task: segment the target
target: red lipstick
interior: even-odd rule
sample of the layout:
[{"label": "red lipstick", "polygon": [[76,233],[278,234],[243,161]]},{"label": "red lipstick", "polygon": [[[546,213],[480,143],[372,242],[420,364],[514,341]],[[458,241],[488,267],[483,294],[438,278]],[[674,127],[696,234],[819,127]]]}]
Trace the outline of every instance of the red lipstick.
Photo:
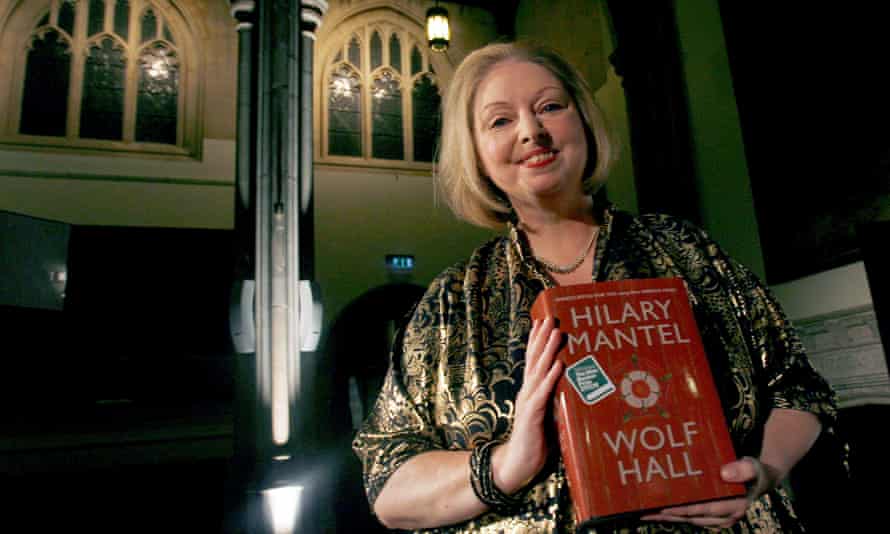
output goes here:
[{"label": "red lipstick", "polygon": [[[531,168],[546,166],[556,159],[557,151],[551,148],[538,148],[524,155],[520,162],[524,166]],[[543,155],[546,156],[533,161],[528,161],[531,159]]]}]

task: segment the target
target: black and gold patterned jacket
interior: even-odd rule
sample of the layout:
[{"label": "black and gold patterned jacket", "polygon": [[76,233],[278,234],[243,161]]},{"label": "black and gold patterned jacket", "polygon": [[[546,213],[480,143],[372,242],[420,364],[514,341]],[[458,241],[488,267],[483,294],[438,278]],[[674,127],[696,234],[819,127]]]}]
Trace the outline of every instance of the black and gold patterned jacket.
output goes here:
[{"label": "black and gold patterned jacket", "polygon": [[[468,260],[445,271],[435,279],[415,310],[398,347],[376,404],[352,445],[362,461],[367,495],[373,504],[391,473],[414,455],[434,449],[467,450],[484,441],[507,437],[512,429],[514,398],[521,385],[526,342],[530,328],[529,309],[539,291],[553,283],[535,263],[518,231],[511,226],[509,235],[491,240],[477,249]],[[633,216],[608,206],[603,209],[602,226],[596,250],[593,277],[597,281],[674,276],[685,278],[738,455],[758,455],[764,422],[772,407],[791,408],[813,412],[829,427],[835,416],[835,397],[829,386],[810,366],[798,338],[772,295],[748,270],[729,257],[703,231],[683,221],[664,215]],[[489,513],[468,522],[428,532],[477,533],[574,532],[574,517],[561,461],[555,457],[527,491],[526,503],[511,516]],[[727,532],[798,532],[799,526],[787,497],[782,489],[765,494],[749,508],[747,517]],[[688,525],[624,522],[597,528],[597,532],[697,532]]]}]

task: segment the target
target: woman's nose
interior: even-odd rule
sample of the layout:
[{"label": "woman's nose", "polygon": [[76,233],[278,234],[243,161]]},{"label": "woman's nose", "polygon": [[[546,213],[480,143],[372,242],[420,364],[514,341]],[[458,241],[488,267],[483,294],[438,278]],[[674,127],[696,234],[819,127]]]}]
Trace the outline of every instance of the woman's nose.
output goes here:
[{"label": "woman's nose", "polygon": [[538,141],[546,136],[546,130],[540,118],[536,114],[528,113],[521,120],[521,142],[524,143]]}]

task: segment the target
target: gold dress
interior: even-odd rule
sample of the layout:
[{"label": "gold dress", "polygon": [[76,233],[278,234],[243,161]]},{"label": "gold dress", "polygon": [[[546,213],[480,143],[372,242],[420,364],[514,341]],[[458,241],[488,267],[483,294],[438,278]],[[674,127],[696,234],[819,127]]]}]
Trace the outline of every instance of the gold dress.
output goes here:
[{"label": "gold dress", "polygon": [[[493,239],[476,249],[469,259],[439,274],[418,304],[393,353],[391,365],[376,404],[352,444],[362,462],[367,495],[372,505],[390,475],[413,455],[432,450],[466,450],[491,439],[507,439],[512,427],[515,397],[521,385],[525,348],[530,326],[529,309],[538,293],[553,282],[536,264],[519,232],[511,225],[509,235]],[[738,456],[758,456],[764,423],[771,408],[791,408],[816,413],[825,428],[831,428],[836,414],[835,396],[825,380],[813,370],[794,331],[770,292],[748,270],[727,256],[705,232],[679,219],[662,215],[634,216],[604,205],[599,241],[596,247],[593,278],[597,281],[678,276],[685,279]],[[551,460],[525,493],[525,503],[506,515],[490,512],[463,523],[424,531],[439,533],[550,533],[575,532],[575,519],[557,446]],[[780,488],[764,495],[750,506],[746,517],[725,532],[802,532],[786,492]],[[693,525],[626,520],[598,525],[596,533],[714,532]]]}]

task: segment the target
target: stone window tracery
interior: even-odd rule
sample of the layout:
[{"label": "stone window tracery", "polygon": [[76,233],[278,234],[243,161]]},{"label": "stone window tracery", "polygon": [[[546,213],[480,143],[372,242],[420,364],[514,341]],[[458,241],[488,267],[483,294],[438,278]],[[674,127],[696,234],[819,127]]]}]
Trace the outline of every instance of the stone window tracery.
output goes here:
[{"label": "stone window tracery", "polygon": [[324,61],[322,90],[322,159],[328,161],[354,161],[372,165],[396,161],[425,164],[432,162],[439,133],[440,98],[437,79],[422,40],[406,28],[387,21],[376,21],[353,29],[336,43]]}]

